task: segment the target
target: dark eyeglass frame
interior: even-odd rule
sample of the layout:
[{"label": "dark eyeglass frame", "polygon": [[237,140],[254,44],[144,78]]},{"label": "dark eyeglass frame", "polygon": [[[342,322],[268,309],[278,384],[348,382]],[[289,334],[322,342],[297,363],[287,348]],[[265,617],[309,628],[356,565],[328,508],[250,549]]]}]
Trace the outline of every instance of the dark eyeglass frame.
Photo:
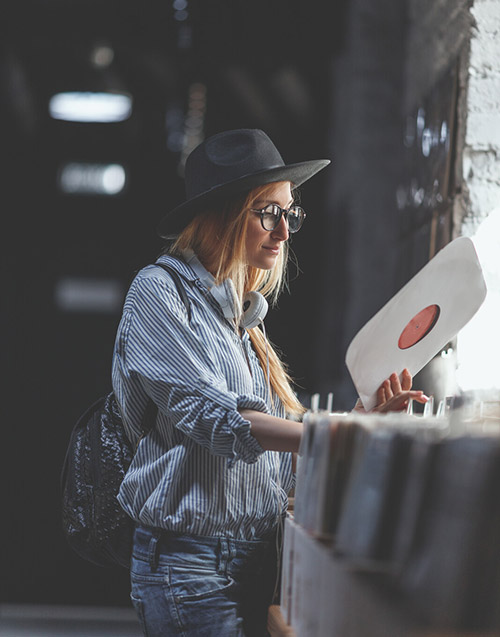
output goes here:
[{"label": "dark eyeglass frame", "polygon": [[[302,226],[306,216],[306,214],[302,207],[294,205],[287,209],[284,209],[275,203],[271,203],[261,209],[257,209],[251,208],[250,210],[260,215],[260,219],[263,229],[269,232],[274,231],[279,224],[283,215],[288,223],[288,229],[291,234],[298,232]],[[293,211],[299,211],[299,224],[296,229],[292,229],[288,220],[288,215]],[[264,215],[275,215],[275,222],[273,228],[267,228],[264,223]]]}]

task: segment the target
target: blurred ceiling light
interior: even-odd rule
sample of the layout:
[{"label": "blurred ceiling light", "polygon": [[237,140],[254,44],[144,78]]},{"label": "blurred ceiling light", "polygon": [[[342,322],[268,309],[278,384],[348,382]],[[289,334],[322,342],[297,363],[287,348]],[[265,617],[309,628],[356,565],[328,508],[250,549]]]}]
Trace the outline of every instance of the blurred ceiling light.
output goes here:
[{"label": "blurred ceiling light", "polygon": [[117,195],[123,191],[125,187],[127,179],[125,167],[117,163],[109,164],[99,164],[93,163],[71,162],[63,166],[59,172],[58,179],[58,185],[60,190],[66,194],[79,195],[97,195],[112,196]]},{"label": "blurred ceiling light", "polygon": [[187,19],[189,15],[187,8],[188,8],[188,4],[187,0],[174,0],[173,4],[174,12],[174,19],[178,21],[183,21]]},{"label": "blurred ceiling light", "polygon": [[132,98],[128,95],[123,93],[93,92],[67,92],[55,94],[50,98],[49,109],[51,117],[55,119],[76,122],[83,122],[106,123],[123,121],[129,118],[132,112]]},{"label": "blurred ceiling light", "polygon": [[111,46],[105,45],[96,45],[92,50],[90,56],[91,61],[94,66],[100,68],[105,68],[111,65],[113,61],[114,57],[114,51]]},{"label": "blurred ceiling light", "polygon": [[206,103],[207,87],[204,83],[195,82],[189,87],[188,108],[184,122],[184,126],[181,156],[178,167],[178,171],[180,175],[184,175],[184,168],[187,157],[193,149],[203,141],[204,137],[204,124],[206,108]]},{"label": "blurred ceiling light", "polygon": [[122,285],[117,279],[104,279],[84,278],[65,276],[56,282],[54,293],[56,307],[60,310],[66,312],[91,313],[100,313],[109,314],[119,312],[122,306],[124,293]]}]

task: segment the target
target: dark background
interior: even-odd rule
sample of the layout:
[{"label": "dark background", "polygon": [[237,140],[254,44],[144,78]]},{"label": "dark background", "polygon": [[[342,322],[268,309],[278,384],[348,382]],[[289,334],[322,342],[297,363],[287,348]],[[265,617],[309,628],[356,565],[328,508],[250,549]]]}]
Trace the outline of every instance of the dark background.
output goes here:
[{"label": "dark background", "polygon": [[[68,435],[76,419],[86,406],[110,387],[111,351],[120,313],[63,312],[55,302],[54,290],[63,276],[117,279],[125,290],[135,271],[155,259],[162,246],[154,230],[163,213],[184,198],[179,153],[167,143],[188,108],[189,87],[198,81],[206,86],[205,136],[232,127],[260,127],[270,135],[287,162],[332,157],[330,126],[332,115],[332,62],[343,51],[347,0],[335,3],[286,1],[189,1],[187,20],[178,21],[170,2],[19,0],[3,3],[0,69],[1,139],[3,208],[2,253],[2,335],[4,430],[4,502],[2,554],[2,601],[17,602],[128,604],[128,573],[103,570],[83,562],[66,547],[59,525],[59,476]],[[324,290],[325,257],[334,244],[336,264],[344,263],[343,225],[333,239],[329,232],[332,210],[325,196],[334,176],[326,170],[302,188],[302,203],[308,213],[307,226],[292,241],[302,272],[297,279],[292,267],[290,289],[265,322],[271,339],[284,353],[305,403],[320,383],[318,356],[330,356],[317,345],[318,321],[325,295],[343,297],[341,280]],[[50,95],[63,90],[93,90],[119,86],[134,97],[133,117],[115,124],[79,124],[52,120],[47,112]],[[74,197],[59,193],[56,173],[65,161],[118,161],[130,171],[126,191],[117,197]],[[91,49],[100,42],[114,48],[114,61],[106,73],[96,73],[89,63]]]}]

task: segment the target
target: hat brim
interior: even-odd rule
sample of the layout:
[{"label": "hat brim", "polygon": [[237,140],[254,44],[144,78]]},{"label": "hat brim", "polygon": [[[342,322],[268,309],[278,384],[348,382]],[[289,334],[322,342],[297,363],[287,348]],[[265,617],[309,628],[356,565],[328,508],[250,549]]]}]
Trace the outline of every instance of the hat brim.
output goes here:
[{"label": "hat brim", "polygon": [[293,188],[299,187],[318,172],[330,164],[330,160],[314,160],[272,168],[262,171],[243,176],[237,179],[212,188],[205,192],[182,203],[169,212],[161,221],[158,227],[158,234],[164,238],[170,238],[176,236],[191,222],[193,218],[207,206],[224,197],[235,195],[251,190],[258,186],[281,181],[290,181]]}]

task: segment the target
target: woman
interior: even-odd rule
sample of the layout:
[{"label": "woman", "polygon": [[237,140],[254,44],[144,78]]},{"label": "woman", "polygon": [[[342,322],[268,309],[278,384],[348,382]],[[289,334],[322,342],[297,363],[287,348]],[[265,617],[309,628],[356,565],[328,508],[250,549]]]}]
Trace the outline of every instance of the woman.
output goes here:
[{"label": "woman", "polygon": [[[294,202],[294,189],[329,164],[326,159],[286,165],[271,140],[260,130],[244,129],[220,133],[206,140],[190,154],[185,167],[186,201],[167,215],[160,224],[160,235],[170,239],[169,247],[158,261],[177,270],[188,297],[189,309],[182,303],[171,275],[153,264],[141,270],[130,287],[117,335],[113,363],[113,385],[130,439],[139,441],[140,425],[149,397],[159,407],[154,430],[141,441],[118,496],[122,507],[137,523],[131,569],[132,597],[146,635],[225,636],[266,634],[267,609],[272,599],[277,573],[276,531],[287,507],[287,493],[293,486],[292,453],[298,451],[302,429],[300,418],[304,410],[294,394],[288,374],[258,325],[266,311],[265,296],[275,301],[281,288],[286,266],[288,233],[299,231],[306,214]],[[409,398],[423,400],[421,392],[411,391],[411,376],[404,374],[402,386],[396,375],[381,388],[377,410],[401,409]]]}]

